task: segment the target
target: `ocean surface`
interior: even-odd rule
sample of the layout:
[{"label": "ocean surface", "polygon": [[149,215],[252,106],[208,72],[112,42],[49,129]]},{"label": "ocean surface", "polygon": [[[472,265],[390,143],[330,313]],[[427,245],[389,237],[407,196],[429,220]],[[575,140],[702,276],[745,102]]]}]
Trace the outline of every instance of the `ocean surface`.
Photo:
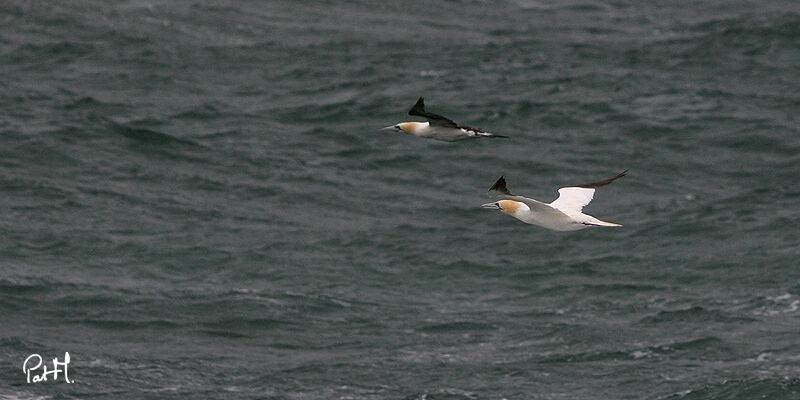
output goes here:
[{"label": "ocean surface", "polygon": [[[0,399],[571,399],[800,399],[800,3],[793,1],[460,0],[412,2],[375,1],[6,0],[0,3]],[[627,169],[629,175],[599,190],[585,212],[625,227],[554,233],[483,208],[489,187],[503,174],[512,192],[550,202],[559,187],[605,179]],[[403,121],[421,120],[405,113],[423,95],[428,110],[508,138],[445,143],[378,129]],[[28,384],[22,366],[27,356],[39,353],[46,363],[69,352],[68,378]]]}]

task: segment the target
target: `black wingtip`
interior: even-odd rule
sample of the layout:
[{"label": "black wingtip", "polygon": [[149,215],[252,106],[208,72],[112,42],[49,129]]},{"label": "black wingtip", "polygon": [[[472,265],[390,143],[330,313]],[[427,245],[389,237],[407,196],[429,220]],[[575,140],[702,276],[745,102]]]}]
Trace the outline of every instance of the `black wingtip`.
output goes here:
[{"label": "black wingtip", "polygon": [[411,115],[421,115],[425,113],[424,106],[424,99],[423,97],[419,97],[419,98],[413,107],[409,110],[408,114]]},{"label": "black wingtip", "polygon": [[611,178],[603,180],[582,185],[577,186],[579,187],[586,188],[596,188],[607,185],[614,181],[615,180],[627,175],[627,174],[629,170],[626,170],[622,172]]},{"label": "black wingtip", "polygon": [[616,175],[615,177],[611,178],[611,180],[613,180],[626,176],[629,170],[628,171],[627,169],[622,172]]},{"label": "black wingtip", "polygon": [[506,182],[504,178],[504,176],[501,176],[494,184],[489,190],[489,192],[496,191],[507,195],[511,195],[510,191],[507,189]]}]

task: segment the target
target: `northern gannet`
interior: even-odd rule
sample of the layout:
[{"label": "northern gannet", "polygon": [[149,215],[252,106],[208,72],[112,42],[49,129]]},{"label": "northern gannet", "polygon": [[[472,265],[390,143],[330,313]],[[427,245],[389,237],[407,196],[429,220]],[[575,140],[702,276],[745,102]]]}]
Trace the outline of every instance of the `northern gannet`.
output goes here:
[{"label": "northern gannet", "polygon": [[499,201],[482,205],[482,208],[497,209],[528,224],[532,224],[556,231],[572,231],[579,230],[594,226],[605,227],[619,227],[623,225],[603,221],[581,212],[583,208],[592,200],[596,188],[607,185],[613,181],[626,175],[627,170],[611,178],[573,187],[565,187],[558,189],[559,197],[551,203],[547,204],[533,199],[514,195],[507,189],[505,180],[502,175],[489,190],[490,196],[505,198]]},{"label": "northern gannet", "polygon": [[414,116],[420,116],[425,118],[429,122],[404,122],[391,126],[380,129],[383,130],[391,130],[399,132],[404,132],[415,136],[435,139],[442,141],[453,142],[471,138],[479,138],[483,137],[496,138],[507,138],[507,136],[500,135],[484,132],[478,129],[459,125],[453,121],[443,116],[425,111],[424,106],[424,101],[421,96],[414,106],[409,110],[408,114]]}]

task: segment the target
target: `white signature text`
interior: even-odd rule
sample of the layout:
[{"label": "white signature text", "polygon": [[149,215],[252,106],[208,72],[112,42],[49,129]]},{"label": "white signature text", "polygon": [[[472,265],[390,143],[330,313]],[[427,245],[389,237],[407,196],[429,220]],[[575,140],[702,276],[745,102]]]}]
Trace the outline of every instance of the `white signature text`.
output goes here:
[{"label": "white signature text", "polygon": [[64,380],[68,383],[74,383],[74,380],[70,380],[68,376],[68,366],[70,362],[70,356],[68,352],[65,353],[63,362],[59,362],[58,357],[54,358],[52,362],[53,368],[49,371],[47,364],[44,364],[42,357],[38,354],[33,354],[27,357],[23,364],[23,371],[26,375],[27,383],[36,383],[44,381],[48,381],[49,376],[53,381],[57,381],[59,377],[59,373],[63,373]]}]

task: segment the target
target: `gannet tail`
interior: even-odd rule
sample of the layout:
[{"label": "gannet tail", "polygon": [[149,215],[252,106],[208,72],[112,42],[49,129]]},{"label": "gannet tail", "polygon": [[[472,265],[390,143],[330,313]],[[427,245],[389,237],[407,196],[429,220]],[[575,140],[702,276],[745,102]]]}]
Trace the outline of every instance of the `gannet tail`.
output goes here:
[{"label": "gannet tail", "polygon": [[596,219],[593,218],[592,220],[582,222],[583,224],[592,226],[605,227],[621,227],[624,225],[609,222],[603,221]]},{"label": "gannet tail", "polygon": [[482,137],[493,138],[510,138],[507,136],[484,132],[479,132],[476,136]]}]

